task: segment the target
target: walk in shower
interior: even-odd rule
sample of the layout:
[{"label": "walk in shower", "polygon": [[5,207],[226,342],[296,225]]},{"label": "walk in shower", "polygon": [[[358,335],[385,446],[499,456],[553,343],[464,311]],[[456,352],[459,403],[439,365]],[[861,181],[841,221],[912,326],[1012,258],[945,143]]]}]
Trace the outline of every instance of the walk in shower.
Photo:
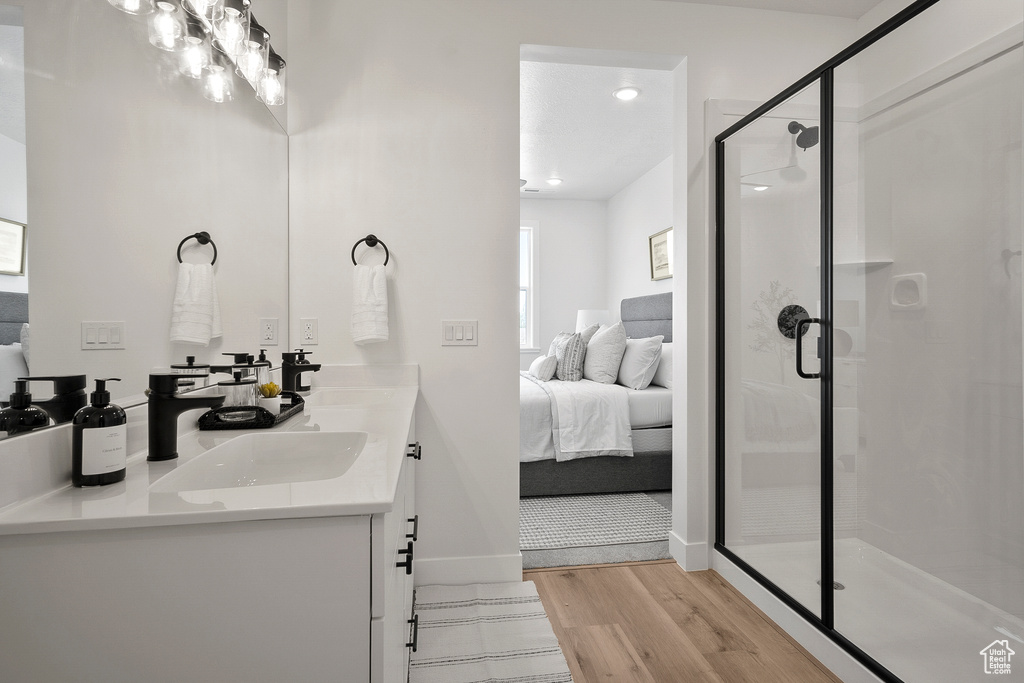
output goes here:
[{"label": "walk in shower", "polygon": [[716,137],[717,289],[717,389],[716,548],[886,681],[929,682],[988,680],[990,671],[1024,681],[1024,364],[1022,360],[1022,130],[1024,126],[1024,0],[931,0],[912,3],[896,17]]}]

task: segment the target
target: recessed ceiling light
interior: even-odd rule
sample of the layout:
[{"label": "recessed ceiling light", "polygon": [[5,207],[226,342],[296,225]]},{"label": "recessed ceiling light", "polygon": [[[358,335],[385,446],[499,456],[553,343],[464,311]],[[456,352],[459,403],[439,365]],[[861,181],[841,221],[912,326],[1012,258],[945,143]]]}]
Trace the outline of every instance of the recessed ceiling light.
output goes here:
[{"label": "recessed ceiling light", "polygon": [[555,186],[560,185],[563,181],[559,178],[553,177],[546,180],[549,185]]},{"label": "recessed ceiling light", "polygon": [[769,186],[761,185],[757,185],[759,186],[754,186],[753,189],[755,191],[761,192],[766,190],[769,189]]},{"label": "recessed ceiling light", "polygon": [[613,96],[622,101],[631,101],[639,96],[640,92],[638,88],[630,86],[631,87],[624,87],[614,91]]}]

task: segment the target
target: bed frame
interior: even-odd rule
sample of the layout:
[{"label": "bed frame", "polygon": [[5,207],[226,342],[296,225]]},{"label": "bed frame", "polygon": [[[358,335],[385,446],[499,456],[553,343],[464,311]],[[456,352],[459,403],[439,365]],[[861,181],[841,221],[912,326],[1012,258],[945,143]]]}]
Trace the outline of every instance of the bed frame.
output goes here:
[{"label": "bed frame", "polygon": [[[520,497],[555,495],[671,490],[672,468],[672,453],[669,449],[636,453],[630,458],[604,456],[557,462],[553,460],[520,463]],[[672,342],[672,292],[623,299],[620,308],[620,316],[629,338],[638,338],[663,335],[665,342]]]}]

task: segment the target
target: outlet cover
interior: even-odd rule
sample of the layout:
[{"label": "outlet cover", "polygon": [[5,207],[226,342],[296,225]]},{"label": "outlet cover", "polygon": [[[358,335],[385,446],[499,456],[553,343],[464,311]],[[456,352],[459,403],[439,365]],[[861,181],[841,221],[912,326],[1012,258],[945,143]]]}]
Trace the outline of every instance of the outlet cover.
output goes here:
[{"label": "outlet cover", "polygon": [[318,318],[304,318],[300,320],[300,346],[309,345],[318,345]]},{"label": "outlet cover", "polygon": [[259,320],[259,341],[260,345],[278,345],[278,326],[279,320],[276,318],[263,318]]}]

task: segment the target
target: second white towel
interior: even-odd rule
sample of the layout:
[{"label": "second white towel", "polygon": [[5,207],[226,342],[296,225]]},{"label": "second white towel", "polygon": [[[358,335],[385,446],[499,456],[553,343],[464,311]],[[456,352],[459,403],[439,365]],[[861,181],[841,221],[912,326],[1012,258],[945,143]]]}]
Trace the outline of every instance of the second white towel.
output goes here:
[{"label": "second white towel", "polygon": [[389,336],[388,323],[388,309],[387,280],[384,266],[380,265],[370,266],[356,265],[353,274],[353,301],[351,329],[354,342],[358,345],[387,341]]},{"label": "second white towel", "polygon": [[170,341],[208,345],[211,339],[222,336],[222,328],[219,304],[212,265],[180,263],[173,305],[170,332]]}]

